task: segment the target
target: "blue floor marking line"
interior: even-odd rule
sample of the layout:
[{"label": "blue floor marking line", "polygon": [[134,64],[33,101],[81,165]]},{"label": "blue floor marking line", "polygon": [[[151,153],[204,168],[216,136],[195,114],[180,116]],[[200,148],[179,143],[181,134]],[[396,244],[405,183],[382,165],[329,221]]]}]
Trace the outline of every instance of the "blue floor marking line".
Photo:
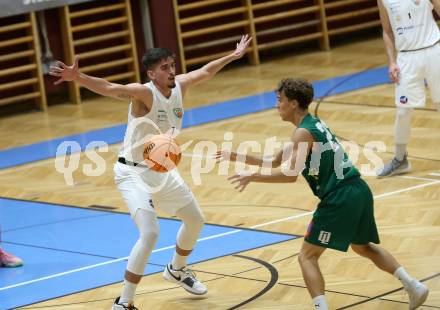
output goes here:
[{"label": "blue floor marking line", "polygon": [[[125,124],[94,130],[80,134],[71,135],[37,143],[12,148],[0,151],[0,169],[8,168],[36,161],[55,157],[58,145],[64,141],[76,141],[81,147],[81,151],[84,151],[89,143],[93,141],[103,141],[109,144],[114,144],[122,142],[126,126]],[[183,123],[183,128],[186,128],[239,116],[262,111],[275,107],[275,95],[272,91],[251,96],[187,110],[185,112]],[[364,88],[388,83],[387,68],[381,67],[356,73],[314,82],[315,92],[315,98],[319,98],[325,95],[333,95]],[[334,87],[346,79],[347,83]],[[330,94],[328,90],[332,90]]]},{"label": "blue floor marking line", "polygon": [[[62,209],[57,205],[31,201],[26,201],[26,204],[23,204],[23,200],[12,199],[0,197],[0,218],[3,220],[0,222],[1,230],[3,233],[35,226],[42,225],[56,221],[66,221],[71,220],[82,219],[86,216],[82,208],[70,208]],[[106,212],[97,211],[88,209],[87,217],[98,217],[106,215]],[[32,207],[32,216],[27,216],[26,212]]]},{"label": "blue floor marking line", "polygon": [[[4,198],[0,198],[0,218],[9,231],[4,231],[2,235],[4,249],[22,258],[25,263],[23,267],[15,268],[0,268],[0,309],[10,309],[122,281],[127,257],[138,236],[138,232],[128,214],[68,207],[29,201],[22,201]],[[301,236],[207,224],[202,231],[198,245],[190,257],[189,263],[195,263],[298,238]],[[181,223],[177,220],[159,218],[160,236],[144,274],[162,272],[162,267],[169,262],[172,256],[176,235]],[[113,257],[118,259],[108,259]]]}]

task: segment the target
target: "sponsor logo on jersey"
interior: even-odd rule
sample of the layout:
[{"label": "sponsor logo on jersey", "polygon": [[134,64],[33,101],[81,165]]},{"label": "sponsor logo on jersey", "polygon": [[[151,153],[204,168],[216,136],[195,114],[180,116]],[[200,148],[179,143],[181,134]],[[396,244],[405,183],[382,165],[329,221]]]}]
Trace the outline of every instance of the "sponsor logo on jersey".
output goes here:
[{"label": "sponsor logo on jersey", "polygon": [[400,103],[404,104],[408,103],[408,97],[405,96],[401,96],[400,99]]},{"label": "sponsor logo on jersey", "polygon": [[422,20],[422,23],[415,25],[400,27],[396,28],[396,32],[398,35],[402,35],[405,33],[403,32],[412,31],[416,29],[421,28],[425,25],[425,24]]},{"label": "sponsor logo on jersey", "polygon": [[183,114],[182,109],[180,108],[177,108],[173,109],[173,112],[177,118],[182,118]]},{"label": "sponsor logo on jersey", "polygon": [[321,231],[320,232],[318,239],[322,244],[328,244],[330,240],[331,234],[331,232]]}]

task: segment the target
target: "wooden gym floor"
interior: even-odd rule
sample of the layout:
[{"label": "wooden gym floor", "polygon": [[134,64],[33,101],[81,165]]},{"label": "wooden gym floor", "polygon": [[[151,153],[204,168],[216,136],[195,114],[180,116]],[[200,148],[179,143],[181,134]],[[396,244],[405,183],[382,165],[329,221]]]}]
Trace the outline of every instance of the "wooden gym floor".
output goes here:
[{"label": "wooden gym floor", "polygon": [[[430,100],[426,108],[415,111],[409,152],[414,171],[410,174],[381,180],[371,177],[365,177],[376,198],[375,213],[383,246],[390,250],[412,275],[425,280],[431,291],[424,308],[440,308],[440,153],[437,146],[440,140],[440,116]],[[230,309],[242,303],[241,309],[311,309],[311,303],[296,259],[303,239],[299,238],[269,246],[196,264],[192,267],[209,288],[209,294],[203,297],[194,297],[162,279],[160,273],[144,277],[139,285],[136,297],[136,306],[140,309]],[[179,170],[194,192],[205,214],[207,223],[252,228],[274,232],[303,235],[317,202],[302,178],[295,184],[264,185],[252,184],[242,193],[235,192],[224,176],[218,175],[218,169],[201,176],[202,185],[194,184],[191,172],[191,156],[184,156]],[[222,72],[212,80],[191,90],[185,101],[186,109],[272,90],[282,77],[299,76],[312,80],[325,79],[385,65],[385,54],[381,39],[377,38],[333,48],[331,52],[313,52],[281,57],[267,61],[259,66],[236,66]],[[110,145],[108,153],[101,153],[107,164],[105,174],[99,177],[87,177],[82,172],[74,173],[75,186],[66,185],[62,175],[55,171],[53,158],[13,168],[0,170],[0,196],[20,199],[72,205],[86,208],[91,205],[112,206],[118,211],[128,212],[113,182],[112,168],[119,145]],[[380,271],[369,262],[350,251],[346,253],[327,250],[320,262],[326,281],[326,291],[331,309],[407,309],[407,298],[400,289],[400,283],[391,276]],[[4,149],[122,123],[126,121],[127,103],[98,97],[77,106],[67,104],[50,107],[47,113],[32,113],[0,119],[0,148]],[[394,94],[392,85],[381,85],[326,98],[320,105],[318,114],[341,139],[353,140],[362,145],[370,141],[384,141],[388,152],[378,154],[385,160],[390,160],[393,150]],[[286,141],[294,127],[281,122],[275,109],[186,129],[179,137],[179,142],[209,140],[220,146],[226,131],[234,132],[234,146],[245,140],[254,140],[263,143],[266,138],[276,136],[278,141]],[[110,309],[114,298],[120,294],[121,283],[119,283],[24,307],[23,309]],[[361,155],[357,166],[369,162]],[[82,156],[81,163],[87,163],[88,159]],[[191,155],[192,146],[184,152]],[[160,217],[168,217],[165,213],[159,212]]]}]

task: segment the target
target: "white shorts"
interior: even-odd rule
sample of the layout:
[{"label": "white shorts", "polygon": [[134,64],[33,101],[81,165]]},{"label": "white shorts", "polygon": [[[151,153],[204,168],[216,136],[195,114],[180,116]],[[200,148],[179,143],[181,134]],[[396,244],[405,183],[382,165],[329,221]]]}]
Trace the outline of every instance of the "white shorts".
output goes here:
[{"label": "white shorts", "polygon": [[396,87],[396,104],[398,107],[409,108],[424,107],[426,102],[425,85],[425,79],[428,85],[432,99],[436,103],[440,102],[440,43],[437,43],[435,46],[422,50],[410,52],[399,52],[397,58],[397,64],[400,69],[400,80]]},{"label": "white shorts", "polygon": [[171,215],[175,215],[179,209],[193,202],[195,198],[192,192],[180,175],[176,169],[166,173],[159,173],[144,167],[135,167],[117,162],[114,167],[115,178],[115,182],[121,194],[129,209],[131,216],[135,216],[137,209],[141,208],[148,211],[155,212],[156,207]]}]

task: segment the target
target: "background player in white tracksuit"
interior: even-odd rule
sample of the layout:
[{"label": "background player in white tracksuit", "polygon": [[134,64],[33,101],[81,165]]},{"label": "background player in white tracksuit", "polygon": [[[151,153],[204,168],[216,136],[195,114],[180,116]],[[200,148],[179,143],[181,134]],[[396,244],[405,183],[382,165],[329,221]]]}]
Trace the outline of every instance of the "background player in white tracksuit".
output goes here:
[{"label": "background player in white tracksuit", "polygon": [[397,108],[395,126],[395,156],[393,160],[385,165],[383,169],[377,173],[380,178],[410,171],[411,167],[407,157],[407,146],[410,137],[411,123],[411,115],[414,108],[419,107],[424,107],[426,99],[425,92],[425,79],[428,85],[431,96],[440,113],[440,31],[433,15],[433,8],[440,16],[440,0],[378,0],[381,20],[383,28],[383,37],[389,63],[389,75],[392,82],[396,83],[396,91],[395,100]]},{"label": "background player in white tracksuit", "polygon": [[133,301],[136,288],[144,272],[144,268],[157,240],[159,229],[157,221],[155,207],[181,219],[183,223],[177,235],[176,248],[172,261],[166,267],[163,274],[165,279],[180,285],[191,293],[201,295],[207,292],[206,288],[186,266],[187,258],[195,245],[204,222],[203,215],[193,194],[175,169],[166,173],[159,173],[150,169],[142,163],[143,144],[148,136],[160,132],[174,134],[181,129],[183,112],[182,100],[189,87],[211,78],[226,65],[244,55],[251,39],[246,34],[237,45],[235,51],[226,56],[210,62],[201,68],[185,74],[175,75],[175,56],[170,50],[163,48],[155,48],[147,51],[142,60],[150,82],[144,85],[137,83],[122,85],[84,74],[79,71],[77,57],[72,67],[59,62],[59,67],[51,67],[50,74],[59,78],[56,84],[66,81],[73,81],[101,95],[131,101],[129,108],[127,129],[117,162],[114,168],[116,183],[129,209],[131,215],[140,233],[140,237],[134,246],[129,257],[125,275],[124,285],[121,296],[116,299],[113,305],[113,310],[134,309]]}]

